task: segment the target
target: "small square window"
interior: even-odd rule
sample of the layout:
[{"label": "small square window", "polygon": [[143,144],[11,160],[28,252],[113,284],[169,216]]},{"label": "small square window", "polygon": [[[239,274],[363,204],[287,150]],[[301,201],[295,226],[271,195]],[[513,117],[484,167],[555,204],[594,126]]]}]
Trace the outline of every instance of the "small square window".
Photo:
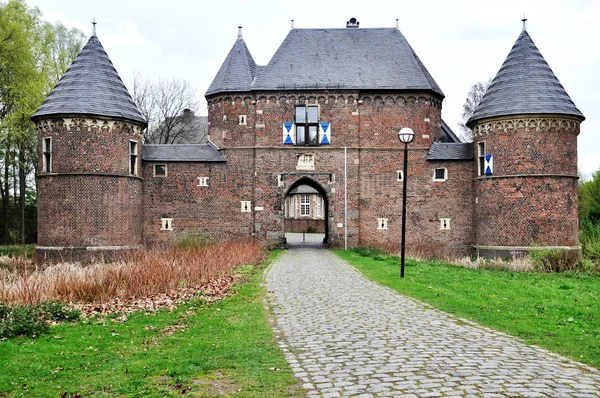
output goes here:
[{"label": "small square window", "polygon": [[251,201],[241,201],[241,212],[251,212]]},{"label": "small square window", "polygon": [[198,182],[197,186],[201,186],[205,187],[209,186],[208,183],[209,177],[198,177]]},{"label": "small square window", "polygon": [[449,218],[440,218],[440,230],[450,230],[450,223],[451,219]]},{"label": "small square window", "polygon": [[433,177],[433,181],[446,181],[448,177],[447,174],[447,169],[445,168],[437,168],[435,169],[434,170]]},{"label": "small square window", "polygon": [[170,231],[173,230],[172,225],[173,218],[161,218],[161,230],[166,230]]},{"label": "small square window", "polygon": [[387,230],[388,228],[388,219],[386,218],[377,218],[378,225],[377,229],[380,230]]},{"label": "small square window", "polygon": [[402,181],[403,179],[403,171],[401,170],[397,170],[397,181]]},{"label": "small square window", "polygon": [[239,115],[238,121],[239,119],[239,125],[246,125],[247,123],[247,115]]},{"label": "small square window", "polygon": [[153,167],[153,173],[154,177],[166,177],[167,175],[167,165],[165,164],[155,164]]}]

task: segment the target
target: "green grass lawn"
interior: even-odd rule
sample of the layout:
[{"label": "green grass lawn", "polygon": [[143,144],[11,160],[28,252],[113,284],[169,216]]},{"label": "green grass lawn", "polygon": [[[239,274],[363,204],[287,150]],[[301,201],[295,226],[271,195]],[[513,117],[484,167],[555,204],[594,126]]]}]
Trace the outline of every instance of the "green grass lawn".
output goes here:
[{"label": "green grass lawn", "polygon": [[285,359],[276,344],[263,307],[264,292],[260,285],[265,267],[245,267],[239,271],[244,273],[245,283],[234,285],[235,296],[210,304],[200,301],[192,301],[171,312],[165,310],[154,314],[135,313],[125,322],[107,320],[102,323],[95,321],[53,327],[50,333],[36,338],[15,338],[0,342],[0,396],[24,396],[56,397],[66,392],[68,396],[82,395],[111,396],[174,396],[186,392],[196,396],[210,397],[215,396],[276,397],[303,395]]},{"label": "green grass lawn", "polygon": [[527,343],[534,344],[593,366],[600,369],[600,277],[574,273],[548,274],[521,273],[491,270],[476,270],[448,264],[421,262],[407,260],[404,281],[399,276],[399,263],[397,255],[378,259],[364,257],[353,251],[334,250],[336,254],[354,266],[367,277],[406,295],[430,304],[439,309],[521,338]]}]

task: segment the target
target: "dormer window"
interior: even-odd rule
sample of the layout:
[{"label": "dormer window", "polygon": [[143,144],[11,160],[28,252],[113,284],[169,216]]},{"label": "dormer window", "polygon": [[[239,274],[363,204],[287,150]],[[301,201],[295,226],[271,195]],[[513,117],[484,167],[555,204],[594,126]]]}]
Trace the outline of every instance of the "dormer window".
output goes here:
[{"label": "dormer window", "polygon": [[318,145],[318,105],[309,105],[307,106],[297,106],[295,114],[296,136],[296,145],[306,146],[307,145]]}]

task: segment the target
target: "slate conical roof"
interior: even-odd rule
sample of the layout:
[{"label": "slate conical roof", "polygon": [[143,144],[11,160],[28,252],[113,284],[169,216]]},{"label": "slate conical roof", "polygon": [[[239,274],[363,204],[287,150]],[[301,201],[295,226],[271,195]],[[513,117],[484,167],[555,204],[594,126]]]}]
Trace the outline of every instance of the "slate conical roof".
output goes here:
[{"label": "slate conical roof", "polygon": [[222,65],[205,95],[210,95],[219,92],[230,92],[249,91],[252,83],[256,74],[257,66],[253,59],[247,46],[240,33],[237,39]]},{"label": "slate conical roof", "polygon": [[523,29],[516,42],[474,113],[466,124],[471,125],[476,121],[481,119],[499,116],[522,114],[563,114],[585,118],[575,105],[541,54],[525,29]]},{"label": "slate conical roof", "polygon": [[93,35],[89,40],[80,53],[32,117],[33,121],[44,116],[59,115],[73,115],[115,117],[141,123],[145,126],[146,122],[138,110],[125,86],[96,35]]}]

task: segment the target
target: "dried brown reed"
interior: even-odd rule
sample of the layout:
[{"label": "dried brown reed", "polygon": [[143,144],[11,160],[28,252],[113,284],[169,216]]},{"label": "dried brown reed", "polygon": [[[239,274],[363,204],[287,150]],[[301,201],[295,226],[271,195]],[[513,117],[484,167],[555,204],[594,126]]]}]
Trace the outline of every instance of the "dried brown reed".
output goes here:
[{"label": "dried brown reed", "polygon": [[182,287],[194,287],[218,277],[231,273],[234,268],[241,265],[258,263],[264,259],[265,251],[259,243],[248,241],[239,241],[201,247],[177,248],[160,251],[140,251],[133,253],[122,261],[117,263],[83,265],[66,263],[53,265],[42,269],[30,271],[28,267],[19,268],[0,268],[0,301],[6,303],[34,304],[42,301],[55,300],[66,302],[93,303],[101,303],[117,298],[125,299],[145,297],[170,291]]},{"label": "dried brown reed", "polygon": [[522,257],[509,260],[504,260],[499,258],[491,259],[477,258],[473,260],[469,257],[464,257],[462,258],[451,261],[452,263],[469,268],[488,270],[503,270],[517,272],[530,272],[535,270],[535,266],[529,257]]}]

